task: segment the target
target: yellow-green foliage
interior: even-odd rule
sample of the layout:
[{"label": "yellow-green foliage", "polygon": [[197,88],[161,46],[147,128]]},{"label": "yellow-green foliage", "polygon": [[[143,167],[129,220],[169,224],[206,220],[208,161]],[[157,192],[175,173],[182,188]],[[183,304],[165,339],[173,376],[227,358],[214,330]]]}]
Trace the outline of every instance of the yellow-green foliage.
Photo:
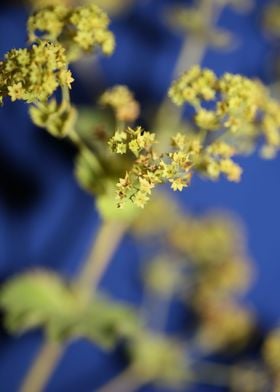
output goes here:
[{"label": "yellow-green foliage", "polygon": [[14,333],[21,333],[31,328],[43,327],[48,338],[63,341],[80,337],[85,337],[106,348],[112,347],[119,337],[130,336],[140,326],[132,309],[128,306],[99,297],[90,298],[80,288],[65,284],[57,275],[42,271],[22,275],[11,280],[4,284],[1,290],[0,303],[1,307],[5,312],[5,322],[8,329]]}]

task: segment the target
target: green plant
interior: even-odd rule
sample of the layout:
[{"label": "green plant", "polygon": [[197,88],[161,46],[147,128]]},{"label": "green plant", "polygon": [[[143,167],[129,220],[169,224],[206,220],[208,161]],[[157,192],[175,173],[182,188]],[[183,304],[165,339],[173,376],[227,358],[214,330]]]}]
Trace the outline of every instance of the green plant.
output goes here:
[{"label": "green plant", "polygon": [[[109,28],[109,17],[95,4],[72,6],[52,4],[40,6],[28,19],[29,47],[9,51],[0,65],[0,99],[22,100],[27,102],[32,122],[58,138],[67,138],[77,146],[75,174],[81,186],[93,196],[102,220],[102,224],[85,266],[74,281],[68,282],[48,271],[35,271],[14,278],[4,284],[1,291],[0,304],[5,313],[6,327],[15,334],[37,327],[44,329],[47,342],[22,388],[22,392],[36,392],[43,389],[66,344],[76,338],[85,337],[105,349],[112,349],[118,341],[123,341],[129,355],[128,372],[114,383],[104,387],[101,391],[114,391],[117,385],[131,384],[132,389],[147,382],[168,383],[175,386],[202,380],[206,377],[202,370],[216,366],[210,363],[193,364],[191,345],[208,354],[228,349],[239,350],[246,346],[257,325],[256,316],[249,306],[242,304],[239,297],[249,287],[253,271],[239,225],[231,218],[217,214],[195,217],[185,214],[173,200],[159,193],[159,185],[170,184],[173,191],[180,191],[189,186],[193,175],[197,174],[212,180],[218,180],[222,174],[230,181],[239,181],[243,169],[234,161],[234,157],[254,151],[262,141],[261,155],[266,158],[273,158],[280,148],[280,106],[261,82],[239,75],[225,74],[219,78],[211,69],[204,69],[197,65],[208,41],[207,32],[211,31],[214,45],[222,42],[223,34],[212,29],[217,13],[225,3],[241,3],[230,1],[215,1],[214,14],[207,0],[197,2],[197,8],[184,10],[195,16],[193,25],[180,24],[180,13],[174,12],[171,20],[189,33],[192,39],[199,40],[199,50],[190,67],[171,84],[168,94],[173,104],[167,127],[161,126],[162,110],[170,113],[170,103],[163,102],[154,125],[155,132],[146,131],[138,123],[140,107],[133,94],[126,86],[116,86],[102,93],[94,109],[74,107],[70,94],[75,85],[70,68],[71,64],[92,52],[111,55],[115,47],[115,39]],[[164,243],[151,258],[143,276],[146,294],[160,307],[164,303],[164,312],[157,333],[150,327],[149,317],[142,317],[138,310],[126,304],[119,303],[99,292],[98,284],[124,235],[129,231],[146,247],[151,242]],[[170,338],[163,333],[168,302],[177,297],[182,298],[196,316],[199,324],[187,342]],[[226,383],[235,391],[246,391],[248,376],[253,391],[261,391],[269,378],[267,369],[259,371],[228,366]],[[278,340],[277,332],[265,342],[264,356],[277,384],[279,372],[275,363]],[[181,107],[186,104],[191,108],[192,114],[187,121],[181,119]],[[207,10],[205,27],[200,19],[203,10]],[[164,210],[172,211],[166,220],[162,215]]]}]

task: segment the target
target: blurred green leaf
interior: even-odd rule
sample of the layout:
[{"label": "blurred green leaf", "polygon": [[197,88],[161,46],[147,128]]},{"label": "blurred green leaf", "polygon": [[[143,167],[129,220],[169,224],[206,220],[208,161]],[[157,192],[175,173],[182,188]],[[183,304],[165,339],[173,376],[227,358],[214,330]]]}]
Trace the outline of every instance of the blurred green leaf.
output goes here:
[{"label": "blurred green leaf", "polygon": [[91,299],[77,288],[66,284],[56,275],[45,271],[40,271],[15,277],[1,288],[0,305],[5,313],[5,322],[7,329],[13,333],[21,333],[32,328],[42,327],[49,339],[61,341],[82,337],[86,338],[105,348],[112,348],[119,338],[128,337],[138,329],[138,320],[132,308],[123,304],[114,302],[104,298],[96,297]]}]

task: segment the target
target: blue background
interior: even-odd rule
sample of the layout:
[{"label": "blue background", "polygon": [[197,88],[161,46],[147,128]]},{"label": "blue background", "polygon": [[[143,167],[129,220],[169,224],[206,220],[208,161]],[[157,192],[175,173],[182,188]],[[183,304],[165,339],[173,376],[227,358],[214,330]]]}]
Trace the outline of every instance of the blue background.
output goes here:
[{"label": "blue background", "polygon": [[[79,188],[72,174],[74,151],[67,143],[55,140],[42,130],[35,129],[30,122],[25,105],[20,103],[12,104],[7,102],[0,112],[0,276],[1,282],[14,274],[36,266],[45,266],[71,277],[77,272],[88,251],[93,234],[98,229],[99,221],[92,199]],[[280,267],[280,206],[280,157],[270,161],[264,161],[254,155],[241,160],[244,170],[242,182],[238,185],[223,181],[212,183],[196,178],[191,187],[182,196],[185,205],[194,212],[201,212],[216,208],[227,208],[237,213],[246,224],[250,251],[259,271],[257,279],[248,297],[260,314],[264,329],[276,326],[280,315],[279,287]],[[117,39],[117,50],[111,59],[102,59],[104,86],[123,83],[127,84],[134,90],[144,109],[162,99],[170,83],[173,69],[182,43],[182,38],[167,28],[161,12],[174,1],[149,0],[138,0],[130,11],[114,20],[112,27]],[[272,67],[277,45],[265,36],[261,29],[261,14],[268,1],[256,1],[256,7],[249,14],[240,14],[226,7],[219,20],[218,25],[228,29],[240,38],[240,46],[231,52],[222,52],[208,48],[202,64],[211,68],[220,74],[226,71],[259,78],[268,83],[273,80]],[[106,354],[85,341],[80,341],[71,345],[56,371],[48,388],[48,392],[91,392],[116,373],[126,364],[119,350],[112,355]],[[10,337],[1,329],[0,336],[0,390],[4,392],[16,392],[43,340],[39,332],[30,333],[16,339]],[[127,237],[102,282],[101,286],[116,297],[138,303],[141,297],[141,286],[138,272],[139,262],[135,244],[131,238]],[[27,14],[22,7],[0,6],[0,56],[13,47],[25,46],[25,25]],[[101,81],[97,83],[93,68],[89,74],[78,81],[74,93],[74,101],[83,103],[91,102],[94,92],[101,89]],[[173,327],[180,329],[184,322],[183,317],[176,312],[177,322]],[[204,391],[203,386],[192,389],[199,392]],[[135,255],[133,264],[130,255]]]}]

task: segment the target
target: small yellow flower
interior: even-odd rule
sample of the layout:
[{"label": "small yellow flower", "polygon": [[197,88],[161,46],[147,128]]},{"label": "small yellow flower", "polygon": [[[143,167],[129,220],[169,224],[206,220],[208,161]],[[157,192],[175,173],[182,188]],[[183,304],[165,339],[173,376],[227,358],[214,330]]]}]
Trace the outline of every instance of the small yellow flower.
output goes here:
[{"label": "small yellow flower", "polygon": [[171,184],[171,189],[173,189],[175,191],[182,191],[184,187],[187,187],[187,185],[185,181],[181,178],[178,178],[174,180],[173,179],[171,180],[170,181],[172,185]]},{"label": "small yellow flower", "polygon": [[24,90],[21,82],[17,83],[16,83],[10,86],[8,86],[8,93],[11,98],[12,103],[13,102],[19,99],[22,99],[24,95]]}]

